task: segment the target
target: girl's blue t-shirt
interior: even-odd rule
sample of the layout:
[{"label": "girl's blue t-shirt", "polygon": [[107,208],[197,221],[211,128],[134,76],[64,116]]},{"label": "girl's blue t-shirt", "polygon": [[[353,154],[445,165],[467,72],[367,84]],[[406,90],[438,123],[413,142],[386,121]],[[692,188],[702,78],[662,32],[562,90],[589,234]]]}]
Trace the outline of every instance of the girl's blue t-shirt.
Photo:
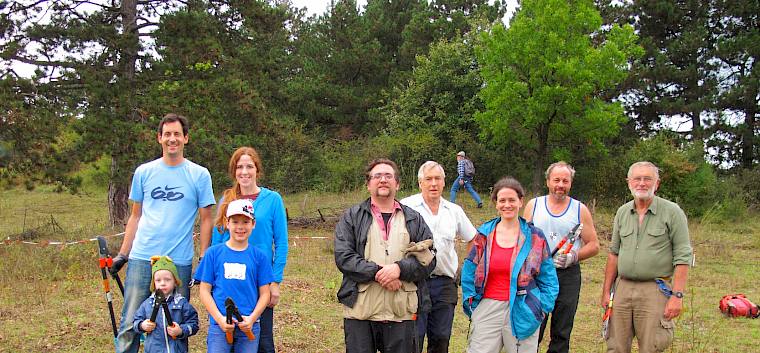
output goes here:
[{"label": "girl's blue t-shirt", "polygon": [[[255,247],[249,245],[247,249],[240,251],[229,248],[225,242],[208,248],[195,274],[195,279],[212,285],[212,297],[221,313],[226,316],[225,301],[227,297],[232,298],[240,311],[241,315],[249,315],[253,312],[259,297],[259,287],[273,282],[272,268],[271,263],[263,253]],[[209,315],[211,325],[217,325],[213,318]]]}]

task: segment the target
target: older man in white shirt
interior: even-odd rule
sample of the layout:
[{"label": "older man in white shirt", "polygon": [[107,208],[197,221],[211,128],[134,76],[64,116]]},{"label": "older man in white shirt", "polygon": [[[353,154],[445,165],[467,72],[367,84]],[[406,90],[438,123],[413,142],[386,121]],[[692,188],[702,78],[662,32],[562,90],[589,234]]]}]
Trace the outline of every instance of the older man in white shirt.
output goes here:
[{"label": "older man in white shirt", "polygon": [[461,207],[441,197],[444,187],[445,175],[443,167],[439,163],[432,161],[427,161],[418,170],[418,181],[421,193],[402,199],[400,202],[420,213],[433,234],[434,247],[437,251],[436,257],[437,263],[435,268],[427,282],[432,302],[432,310],[428,313],[420,313],[417,319],[417,323],[419,342],[418,352],[422,351],[425,336],[428,336],[428,353],[441,352],[448,352],[448,348],[452,327],[454,312],[458,297],[455,278],[459,262],[455,247],[455,243],[457,235],[465,241],[471,241],[477,232]]}]

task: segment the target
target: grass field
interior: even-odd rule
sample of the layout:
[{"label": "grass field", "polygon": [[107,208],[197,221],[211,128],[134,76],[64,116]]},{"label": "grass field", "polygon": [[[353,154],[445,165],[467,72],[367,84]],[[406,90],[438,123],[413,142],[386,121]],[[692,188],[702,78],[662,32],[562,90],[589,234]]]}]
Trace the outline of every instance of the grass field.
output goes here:
[{"label": "grass field", "polygon": [[[55,193],[42,187],[32,192],[21,190],[0,191],[0,239],[10,241],[0,245],[0,352],[113,352],[111,330],[97,262],[97,250],[94,241],[65,246],[24,244],[13,241],[21,239],[36,242],[89,239],[99,234],[115,234],[122,230],[105,229],[107,211],[104,193],[80,196]],[[719,298],[725,294],[742,293],[760,303],[759,275],[760,221],[754,215],[739,224],[722,224],[709,217],[699,220],[689,220],[697,267],[690,269],[684,312],[677,322],[676,339],[669,352],[760,352],[760,320],[726,319],[717,309]],[[364,199],[363,191],[344,194],[305,193],[284,196],[290,217],[301,224],[290,228],[290,252],[283,285],[283,298],[275,313],[275,338],[280,352],[344,352],[341,309],[335,298],[341,277],[334,264],[331,240],[317,237],[332,237],[332,218],[345,207]],[[582,264],[583,286],[572,341],[573,352],[605,352],[605,346],[599,337],[601,310],[598,306],[608,236],[612,222],[610,210],[597,210],[594,217],[602,242],[602,253]],[[450,352],[463,352],[466,344],[467,320],[458,307]],[[205,351],[205,334],[208,321],[195,289],[191,295],[193,304],[201,314],[201,332],[190,339],[191,351]],[[496,215],[492,208],[476,209],[467,194],[460,194],[460,201],[475,225]],[[121,237],[108,238],[114,250],[121,241]],[[120,310],[122,295],[115,294],[116,311]],[[327,222],[321,222],[320,211]]]}]

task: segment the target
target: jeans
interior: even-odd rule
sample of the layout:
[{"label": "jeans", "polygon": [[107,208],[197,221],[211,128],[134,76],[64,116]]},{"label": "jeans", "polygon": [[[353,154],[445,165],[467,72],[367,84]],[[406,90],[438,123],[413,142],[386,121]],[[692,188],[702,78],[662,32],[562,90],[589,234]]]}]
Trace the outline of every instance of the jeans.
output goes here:
[{"label": "jeans", "polygon": [[261,329],[260,330],[259,342],[258,352],[263,353],[274,353],[275,349],[273,337],[273,308],[267,307],[262,313],[259,320]]},{"label": "jeans", "polygon": [[[129,259],[126,272],[124,300],[116,344],[116,353],[137,353],[140,345],[140,334],[134,331],[133,327],[134,315],[139,307],[150,295],[150,286],[152,281],[150,261],[133,259]],[[192,265],[176,265],[182,286],[178,288],[179,293],[189,300],[189,289],[187,285],[190,279],[192,269]]]},{"label": "jeans", "polygon": [[456,199],[457,193],[460,187],[459,181],[464,179],[464,187],[479,206],[483,203],[480,197],[473,187],[471,178],[463,177],[458,176],[453,182],[450,194],[450,202],[455,203]]},{"label": "jeans", "polygon": [[225,334],[218,325],[214,324],[210,325],[209,327],[207,339],[207,353],[228,353],[232,351],[236,353],[253,353],[257,352],[259,346],[260,328],[260,324],[258,321],[252,326],[252,331],[255,337],[253,340],[249,340],[245,333],[236,326],[233,335],[233,344],[227,343]]},{"label": "jeans", "polygon": [[447,353],[449,350],[449,344],[457,299],[457,288],[454,279],[443,276],[428,278],[427,283],[432,303],[432,308],[430,312],[418,314],[417,325],[418,341],[419,345],[418,352],[422,352],[425,335],[428,339],[427,353]]}]

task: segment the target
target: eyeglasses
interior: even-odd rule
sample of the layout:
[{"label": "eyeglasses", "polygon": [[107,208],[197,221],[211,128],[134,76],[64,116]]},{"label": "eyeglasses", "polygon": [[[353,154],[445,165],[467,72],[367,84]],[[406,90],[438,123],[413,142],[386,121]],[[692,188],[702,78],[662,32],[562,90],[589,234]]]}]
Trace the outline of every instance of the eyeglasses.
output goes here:
[{"label": "eyeglasses", "polygon": [[653,182],[654,180],[654,178],[647,176],[645,177],[639,177],[629,178],[628,180],[636,183],[640,183],[643,182],[648,184]]},{"label": "eyeglasses", "polygon": [[371,178],[375,180],[379,180],[383,179],[388,180],[392,180],[396,177],[392,174],[390,173],[374,173],[376,174],[371,174]]}]

